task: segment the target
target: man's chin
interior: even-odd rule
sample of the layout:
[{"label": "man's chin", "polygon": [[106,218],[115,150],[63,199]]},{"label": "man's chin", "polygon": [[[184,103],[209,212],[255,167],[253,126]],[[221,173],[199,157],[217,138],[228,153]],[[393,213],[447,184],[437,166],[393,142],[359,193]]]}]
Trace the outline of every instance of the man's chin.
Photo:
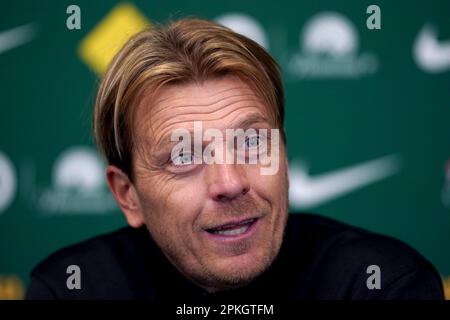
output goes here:
[{"label": "man's chin", "polygon": [[248,253],[242,255],[220,259],[210,267],[207,273],[209,276],[208,287],[216,288],[215,291],[228,289],[232,289],[245,286],[267,270],[274,259],[268,255],[256,255]]}]

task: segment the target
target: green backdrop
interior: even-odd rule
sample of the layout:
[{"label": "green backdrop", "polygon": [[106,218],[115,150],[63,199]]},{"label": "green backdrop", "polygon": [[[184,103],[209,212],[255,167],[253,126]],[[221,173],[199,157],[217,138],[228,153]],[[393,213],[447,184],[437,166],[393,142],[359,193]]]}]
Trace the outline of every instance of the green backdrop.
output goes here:
[{"label": "green backdrop", "polygon": [[[286,89],[286,125],[291,173],[291,208],[321,214],[399,238],[413,246],[433,262],[444,278],[450,275],[450,18],[450,1],[197,1],[145,1],[127,2],[132,10],[131,20],[148,19],[149,23],[163,22],[170,18],[197,16],[216,20],[257,40],[267,48],[281,65]],[[100,39],[104,35],[94,34],[100,23],[109,17],[124,2],[81,1],[2,1],[0,15],[0,299],[21,298],[32,267],[56,249],[101,233],[113,230],[126,224],[103,181],[103,165],[93,147],[90,125],[93,102],[99,77],[94,63],[83,55],[82,43],[90,36]],[[66,8],[75,3],[81,10],[81,29],[68,29]],[[368,29],[366,8],[375,3],[381,10],[381,29]]]}]

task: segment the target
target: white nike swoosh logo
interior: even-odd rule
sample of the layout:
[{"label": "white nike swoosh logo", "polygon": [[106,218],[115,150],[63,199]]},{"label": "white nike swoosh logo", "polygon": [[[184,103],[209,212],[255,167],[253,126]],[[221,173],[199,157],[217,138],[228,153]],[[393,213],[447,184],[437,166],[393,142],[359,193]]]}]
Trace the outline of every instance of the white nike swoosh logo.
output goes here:
[{"label": "white nike swoosh logo", "polygon": [[34,24],[28,24],[18,27],[0,32],[0,53],[3,53],[14,48],[24,44],[30,41],[34,38],[36,32]]},{"label": "white nike swoosh logo", "polygon": [[289,191],[290,204],[294,207],[301,209],[311,208],[317,206],[370,184],[393,175],[400,170],[400,161],[398,156],[394,155],[390,155],[374,160],[324,173],[318,176],[313,177],[309,176],[304,166],[292,165],[289,171],[290,186]]},{"label": "white nike swoosh logo", "polygon": [[424,71],[435,73],[445,71],[450,68],[450,41],[438,42],[437,37],[437,33],[434,27],[428,24],[424,26],[416,38],[414,48],[414,54],[416,62]]}]

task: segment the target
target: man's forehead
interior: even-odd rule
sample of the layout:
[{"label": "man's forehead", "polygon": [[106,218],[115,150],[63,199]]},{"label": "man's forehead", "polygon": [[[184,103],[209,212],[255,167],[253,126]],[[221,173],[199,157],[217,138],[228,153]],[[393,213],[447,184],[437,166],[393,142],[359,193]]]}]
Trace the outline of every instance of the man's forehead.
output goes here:
[{"label": "man's forehead", "polygon": [[141,132],[147,137],[151,136],[155,138],[167,135],[169,131],[179,128],[192,128],[194,121],[203,121],[205,125],[228,126],[236,127],[237,122],[233,120],[243,120],[256,122],[269,121],[269,114],[267,106],[249,86],[235,78],[225,78],[221,80],[208,80],[201,84],[172,85],[162,89],[157,95],[153,95],[152,99],[143,99],[139,111],[138,119],[141,123]]}]

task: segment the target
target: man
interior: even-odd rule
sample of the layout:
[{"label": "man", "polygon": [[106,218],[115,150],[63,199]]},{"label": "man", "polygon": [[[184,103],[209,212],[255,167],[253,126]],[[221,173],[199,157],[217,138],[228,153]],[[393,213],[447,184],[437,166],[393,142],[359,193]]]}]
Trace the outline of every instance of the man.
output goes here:
[{"label": "man", "polygon": [[[130,227],[64,249],[51,256],[33,270],[27,299],[142,299],[159,300],[170,299],[216,301],[227,299],[244,300],[258,298],[271,301],[284,299],[441,299],[443,295],[441,281],[433,266],[414,250],[399,241],[336,222],[316,215],[298,214],[288,215],[288,166],[286,154],[286,139],[283,127],[284,105],[282,82],[277,64],[264,49],[251,40],[213,23],[194,19],[186,19],[145,31],[132,38],[115,57],[101,83],[97,97],[94,116],[94,131],[97,144],[109,164],[106,174],[108,184]],[[81,270],[78,288],[70,287],[66,268],[73,264]]]}]

